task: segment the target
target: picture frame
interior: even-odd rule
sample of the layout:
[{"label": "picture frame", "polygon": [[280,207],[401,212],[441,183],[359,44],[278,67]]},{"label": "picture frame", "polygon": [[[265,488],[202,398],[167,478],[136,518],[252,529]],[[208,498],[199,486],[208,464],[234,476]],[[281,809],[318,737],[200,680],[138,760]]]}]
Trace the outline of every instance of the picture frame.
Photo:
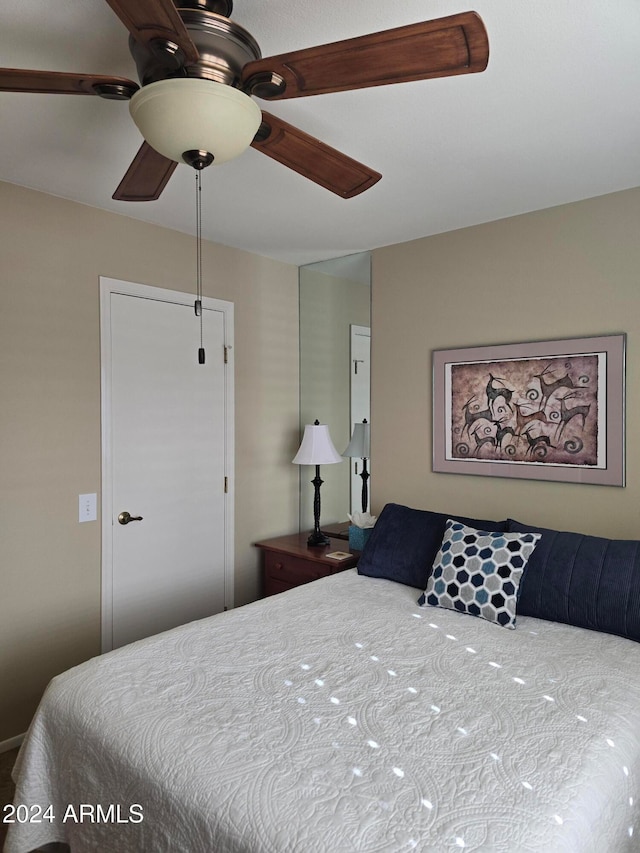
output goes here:
[{"label": "picture frame", "polygon": [[611,334],[602,336],[472,347],[433,351],[433,472],[439,472],[618,486],[625,486],[625,368],[626,334]]}]

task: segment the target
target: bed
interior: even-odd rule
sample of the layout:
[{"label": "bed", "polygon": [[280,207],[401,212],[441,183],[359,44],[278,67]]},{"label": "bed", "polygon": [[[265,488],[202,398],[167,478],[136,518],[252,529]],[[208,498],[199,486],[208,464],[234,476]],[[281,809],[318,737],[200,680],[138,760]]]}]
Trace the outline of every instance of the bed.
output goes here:
[{"label": "bed", "polygon": [[[25,853],[50,842],[66,842],[74,853],[341,853],[389,851],[503,851],[507,853],[621,853],[640,849],[640,644],[627,637],[519,613],[515,629],[442,606],[418,605],[420,587],[364,572],[346,571],[238,609],[138,642],[89,661],[55,678],[47,689],[22,748],[16,768],[16,809],[21,804],[23,820],[10,825],[4,853]],[[385,559],[397,569],[399,549],[391,557],[384,545]],[[48,817],[35,823],[32,816],[51,805]]]}]

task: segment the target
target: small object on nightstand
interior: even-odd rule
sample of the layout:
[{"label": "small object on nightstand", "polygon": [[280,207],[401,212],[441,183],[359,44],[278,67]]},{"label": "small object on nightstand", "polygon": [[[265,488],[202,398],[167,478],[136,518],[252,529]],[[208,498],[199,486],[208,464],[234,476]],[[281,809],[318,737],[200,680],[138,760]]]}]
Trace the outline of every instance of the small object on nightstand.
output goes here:
[{"label": "small object on nightstand", "polygon": [[325,555],[327,559],[331,559],[340,561],[346,559],[353,557],[353,553],[342,551],[334,551],[328,553]]},{"label": "small object on nightstand", "polygon": [[[277,593],[286,591],[305,583],[355,567],[359,558],[358,554],[344,551],[344,542],[339,540],[329,540],[329,546],[307,546],[307,534],[301,533],[265,540],[255,543],[263,552],[264,595],[268,596]],[[344,558],[338,559],[330,555],[338,553],[346,554]]]},{"label": "small object on nightstand", "polygon": [[372,528],[361,528],[350,524],[348,537],[349,547],[354,550],[362,551],[371,533]]},{"label": "small object on nightstand", "polygon": [[348,515],[351,522],[348,533],[349,546],[351,550],[363,550],[365,545],[376,522],[377,517],[367,512],[355,512]]}]

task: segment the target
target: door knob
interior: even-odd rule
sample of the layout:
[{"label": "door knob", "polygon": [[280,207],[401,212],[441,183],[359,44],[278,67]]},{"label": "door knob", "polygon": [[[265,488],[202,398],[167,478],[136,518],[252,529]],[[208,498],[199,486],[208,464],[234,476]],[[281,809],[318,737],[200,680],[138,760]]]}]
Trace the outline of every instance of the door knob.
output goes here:
[{"label": "door knob", "polygon": [[144,519],[140,516],[134,517],[127,511],[122,511],[118,516],[118,522],[123,525],[125,525],[133,521],[140,521]]}]

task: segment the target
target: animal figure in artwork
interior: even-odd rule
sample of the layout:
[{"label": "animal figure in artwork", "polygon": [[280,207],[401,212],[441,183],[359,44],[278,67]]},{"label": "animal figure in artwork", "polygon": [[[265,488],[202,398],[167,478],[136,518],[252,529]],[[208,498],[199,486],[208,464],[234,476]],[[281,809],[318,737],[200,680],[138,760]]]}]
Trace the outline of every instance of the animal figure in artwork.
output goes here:
[{"label": "animal figure in artwork", "polygon": [[534,455],[543,458],[547,455],[547,448],[553,447],[550,439],[548,435],[541,433],[534,435],[531,432],[529,427],[521,433],[526,439],[528,446],[526,453],[533,456]]},{"label": "animal figure in artwork", "polygon": [[468,435],[471,435],[471,428],[478,420],[491,420],[492,416],[491,408],[486,408],[480,411],[478,406],[472,412],[471,405],[477,398],[475,394],[463,405],[464,417],[465,421],[463,433],[466,431]]},{"label": "animal figure in artwork", "polygon": [[[496,401],[501,397],[504,401],[504,405],[510,410],[512,410],[511,404],[511,400],[513,396],[513,390],[506,387],[503,379],[497,378],[490,373],[486,388],[486,396],[489,404],[489,408],[493,411],[496,405]],[[502,385],[497,386],[493,383],[501,381]]]},{"label": "animal figure in artwork", "polygon": [[544,378],[547,373],[551,368],[551,365],[547,365],[541,373],[533,376],[539,380],[542,392],[541,409],[545,406],[550,397],[561,388],[565,387],[570,389],[574,389],[574,384],[568,373],[558,379],[546,382]]},{"label": "animal figure in artwork", "polygon": [[557,432],[557,438],[560,438],[565,429],[573,418],[578,417],[582,417],[582,429],[584,429],[586,423],[586,419],[589,413],[591,408],[589,404],[580,404],[569,408],[566,404],[566,399],[572,399],[576,397],[576,393],[569,393],[560,398],[560,417]]}]

